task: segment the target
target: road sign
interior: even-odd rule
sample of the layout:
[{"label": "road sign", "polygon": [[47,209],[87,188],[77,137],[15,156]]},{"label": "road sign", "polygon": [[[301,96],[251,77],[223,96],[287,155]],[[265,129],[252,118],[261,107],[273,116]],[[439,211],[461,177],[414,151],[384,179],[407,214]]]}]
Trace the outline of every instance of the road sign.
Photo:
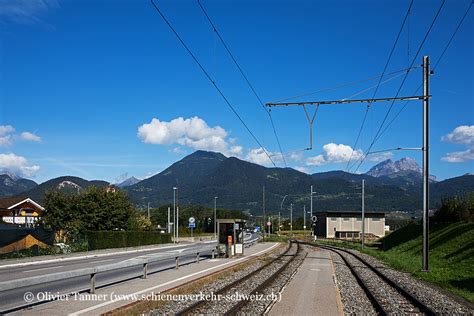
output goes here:
[{"label": "road sign", "polygon": [[194,217],[190,217],[189,220],[190,225],[191,223],[195,223],[195,218]]},{"label": "road sign", "polygon": [[189,223],[188,226],[188,228],[195,228],[196,227],[195,223]]},{"label": "road sign", "polygon": [[271,222],[269,220],[267,223],[267,226],[271,226]]},{"label": "road sign", "polygon": [[312,221],[315,222],[317,221],[317,217],[316,216],[312,216]]}]

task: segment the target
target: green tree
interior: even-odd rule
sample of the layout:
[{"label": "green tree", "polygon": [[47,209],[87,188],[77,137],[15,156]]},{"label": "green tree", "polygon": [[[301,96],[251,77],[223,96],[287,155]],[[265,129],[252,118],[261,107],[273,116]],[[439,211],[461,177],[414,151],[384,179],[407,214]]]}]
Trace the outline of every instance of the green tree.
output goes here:
[{"label": "green tree", "polygon": [[94,186],[90,186],[78,194],[66,194],[59,192],[51,191],[46,193],[45,198],[45,207],[47,211],[43,219],[44,223],[63,230],[72,235],[87,230],[125,230],[129,228],[129,218],[136,214],[135,209],[124,192],[120,191],[113,192],[109,192],[104,188],[99,188]]}]

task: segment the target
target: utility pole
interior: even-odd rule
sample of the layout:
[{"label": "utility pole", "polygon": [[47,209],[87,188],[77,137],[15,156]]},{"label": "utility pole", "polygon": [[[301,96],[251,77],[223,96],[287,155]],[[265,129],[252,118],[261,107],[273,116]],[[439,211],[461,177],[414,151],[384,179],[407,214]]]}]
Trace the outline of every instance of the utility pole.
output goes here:
[{"label": "utility pole", "polygon": [[150,202],[148,202],[147,209],[147,216],[149,220],[150,218]]},{"label": "utility pole", "polygon": [[[312,219],[313,217],[313,195],[315,192],[313,190],[313,185],[311,185],[310,200],[310,213]],[[313,235],[313,231],[312,229],[310,234]]]},{"label": "utility pole", "polygon": [[281,213],[279,210],[278,217],[278,236],[280,236],[280,231],[281,221],[280,223],[281,219]]},{"label": "utility pole", "polygon": [[[407,96],[382,98],[360,99],[350,99],[334,100],[314,101],[271,103],[266,103],[266,106],[270,108],[272,107],[295,106],[302,106],[308,118],[306,106],[311,105],[315,106],[316,110],[321,105],[353,104],[360,103],[365,103],[373,105],[377,103],[386,102],[405,101],[423,100],[423,146],[421,149],[423,157],[422,175],[423,187],[423,231],[422,254],[422,271],[429,271],[429,101],[431,97],[429,93],[429,80],[430,72],[428,56],[423,56],[423,95],[419,96]],[[415,149],[404,149],[407,150],[421,150],[419,148]],[[312,123],[310,120],[310,133]],[[312,138],[310,138],[310,143],[312,146]],[[397,150],[401,150],[404,148],[398,148]],[[370,152],[365,154],[372,154]]]},{"label": "utility pole", "polygon": [[430,73],[429,60],[429,56],[424,56],[423,59],[423,128],[423,145],[422,149],[423,159],[423,201],[423,245],[422,250],[423,254],[422,267],[422,271],[429,271],[429,97],[429,79]]},{"label": "utility pole", "polygon": [[176,191],[177,187],[173,187],[173,235],[174,243],[176,243],[176,208]]},{"label": "utility pole", "polygon": [[293,209],[293,203],[291,203],[290,206],[290,235],[293,236],[293,221],[292,217]]},{"label": "utility pole", "polygon": [[364,249],[365,228],[365,179],[362,179],[362,218],[362,232],[361,241],[362,249]]},{"label": "utility pole", "polygon": [[306,215],[305,204],[303,207],[304,223],[303,222],[304,226],[303,224],[304,232],[304,236],[306,239]]},{"label": "utility pole", "polygon": [[217,239],[217,223],[216,218],[217,220],[216,212],[217,198],[219,197],[215,196],[214,199],[214,239],[218,240]]},{"label": "utility pole", "polygon": [[176,238],[178,244],[179,242],[179,192],[177,189],[176,196]]},{"label": "utility pole", "polygon": [[263,240],[265,239],[266,229],[267,224],[266,226],[265,209],[265,186],[263,186],[263,196],[262,194],[263,202],[263,226],[264,224],[263,229]]},{"label": "utility pole", "polygon": [[167,231],[169,235],[171,232],[170,213],[170,207],[168,207],[168,216],[167,227]]}]

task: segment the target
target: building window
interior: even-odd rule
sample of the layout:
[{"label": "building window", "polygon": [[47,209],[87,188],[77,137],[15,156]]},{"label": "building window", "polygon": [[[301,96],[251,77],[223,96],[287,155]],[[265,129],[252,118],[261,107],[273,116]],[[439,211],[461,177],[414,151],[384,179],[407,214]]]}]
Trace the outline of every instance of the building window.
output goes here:
[{"label": "building window", "polygon": [[333,217],[332,216],[330,220],[333,221],[337,221],[337,218]]},{"label": "building window", "polygon": [[348,221],[351,219],[347,217],[345,217],[344,216],[343,221]]},{"label": "building window", "polygon": [[382,219],[378,218],[372,218],[372,221],[379,221]]},{"label": "building window", "polygon": [[362,221],[362,218],[361,217],[357,217],[356,220],[358,221]]}]

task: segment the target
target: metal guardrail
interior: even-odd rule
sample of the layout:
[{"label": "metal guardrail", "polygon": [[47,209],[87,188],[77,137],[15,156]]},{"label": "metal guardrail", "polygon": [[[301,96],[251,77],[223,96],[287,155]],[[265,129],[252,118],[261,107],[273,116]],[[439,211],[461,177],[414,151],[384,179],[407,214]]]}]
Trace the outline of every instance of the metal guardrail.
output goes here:
[{"label": "metal guardrail", "polygon": [[95,278],[96,274],[124,268],[139,266],[143,266],[143,278],[146,279],[148,272],[148,264],[174,258],[176,263],[176,269],[179,269],[179,258],[182,257],[196,254],[196,262],[199,264],[200,254],[211,251],[213,259],[216,252],[216,245],[207,245],[199,248],[180,252],[181,253],[163,253],[157,254],[151,257],[130,259],[115,263],[94,267],[61,272],[39,276],[19,279],[8,281],[0,282],[0,292],[28,286],[32,286],[67,279],[84,276],[90,276],[90,293],[94,294],[96,285]]}]

